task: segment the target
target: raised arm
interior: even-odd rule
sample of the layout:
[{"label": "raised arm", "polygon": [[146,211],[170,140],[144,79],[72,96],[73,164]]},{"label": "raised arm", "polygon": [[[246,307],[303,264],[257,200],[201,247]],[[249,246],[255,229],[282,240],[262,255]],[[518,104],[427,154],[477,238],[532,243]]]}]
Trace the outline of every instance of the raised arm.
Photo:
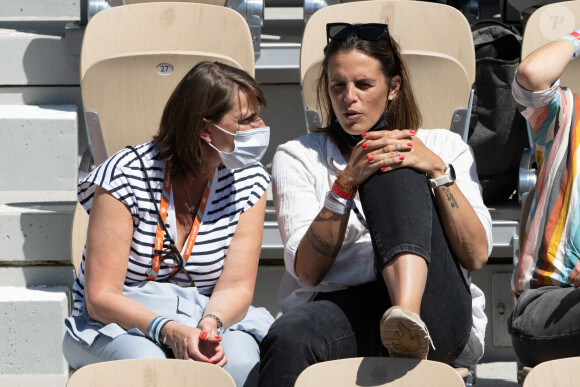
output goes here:
[{"label": "raised arm", "polygon": [[522,60],[518,68],[516,78],[518,83],[524,88],[530,91],[539,91],[548,89],[561,75],[569,63],[571,58],[574,53],[574,47],[568,40],[556,40],[535,50]]}]

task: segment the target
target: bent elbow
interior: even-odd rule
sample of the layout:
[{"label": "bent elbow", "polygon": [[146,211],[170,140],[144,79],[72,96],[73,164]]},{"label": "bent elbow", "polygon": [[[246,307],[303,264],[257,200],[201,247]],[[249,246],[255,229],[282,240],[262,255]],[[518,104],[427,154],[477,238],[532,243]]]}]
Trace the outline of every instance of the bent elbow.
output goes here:
[{"label": "bent elbow", "polygon": [[516,76],[516,80],[520,86],[529,91],[538,91],[546,89],[550,86],[549,85],[545,85],[540,82],[537,76],[542,69],[538,68],[537,64],[532,61],[524,61],[519,65]]},{"label": "bent elbow", "polygon": [[299,266],[301,265],[296,265],[295,270],[296,275],[297,275],[301,282],[310,287],[314,287],[320,284],[325,276],[319,273],[311,268],[304,268]]},{"label": "bent elbow", "polygon": [[471,272],[475,272],[480,270],[484,267],[488,260],[488,258],[487,251],[479,253],[471,257],[469,266],[464,268]]},{"label": "bent elbow", "polygon": [[301,281],[306,285],[310,287],[314,287],[319,285],[322,281],[323,278],[320,277],[312,274],[308,275],[305,273],[301,274],[297,273]]}]

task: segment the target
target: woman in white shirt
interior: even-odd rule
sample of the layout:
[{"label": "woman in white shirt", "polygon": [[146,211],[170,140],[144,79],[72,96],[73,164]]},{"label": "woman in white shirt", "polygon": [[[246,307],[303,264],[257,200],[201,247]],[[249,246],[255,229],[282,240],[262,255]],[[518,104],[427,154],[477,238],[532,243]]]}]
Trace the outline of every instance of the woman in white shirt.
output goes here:
[{"label": "woman in white shirt", "polygon": [[273,166],[274,197],[285,250],[286,273],[280,290],[280,300],[285,312],[273,325],[261,345],[260,385],[265,386],[291,386],[302,370],[314,363],[347,357],[384,355],[433,359],[451,364],[467,344],[472,324],[471,298],[467,272],[480,269],[485,263],[491,249],[491,219],[482,199],[471,152],[458,136],[446,130],[419,131],[420,117],[397,45],[391,38],[386,24],[362,24],[332,23],[327,25],[328,42],[319,85],[319,96],[328,113],[325,128],[278,147]]}]

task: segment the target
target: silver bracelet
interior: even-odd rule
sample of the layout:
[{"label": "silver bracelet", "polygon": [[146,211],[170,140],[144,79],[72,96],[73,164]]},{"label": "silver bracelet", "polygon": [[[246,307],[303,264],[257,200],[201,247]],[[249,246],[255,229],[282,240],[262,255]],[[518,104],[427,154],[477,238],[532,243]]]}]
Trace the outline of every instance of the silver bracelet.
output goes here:
[{"label": "silver bracelet", "polygon": [[329,195],[330,195],[332,199],[340,203],[344,206],[348,208],[349,210],[353,208],[355,205],[354,200],[351,200],[345,199],[341,197],[335,193],[331,191],[329,191]]},{"label": "silver bracelet", "polygon": [[334,194],[330,191],[325,197],[324,206],[326,209],[335,214],[344,215],[348,214],[353,206],[354,202],[343,199]]}]

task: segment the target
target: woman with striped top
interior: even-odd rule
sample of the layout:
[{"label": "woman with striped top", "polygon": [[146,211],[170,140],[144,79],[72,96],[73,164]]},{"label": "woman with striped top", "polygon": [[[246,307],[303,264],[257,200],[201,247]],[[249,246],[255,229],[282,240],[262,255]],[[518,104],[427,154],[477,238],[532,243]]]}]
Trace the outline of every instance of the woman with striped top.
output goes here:
[{"label": "woman with striped top", "polygon": [[580,117],[580,102],[578,96],[569,88],[560,86],[559,78],[570,63],[580,52],[580,30],[576,30],[534,51],[520,63],[512,89],[519,109],[533,130],[538,164],[538,178],[534,194],[529,195],[521,221],[525,229],[520,256],[512,277],[512,289],[518,297],[514,310],[508,321],[508,327],[516,356],[521,364],[532,367],[542,362],[565,357],[580,356],[580,262],[580,220],[578,164]]},{"label": "woman with striped top", "polygon": [[165,107],[157,135],[148,143],[123,149],[94,170],[78,187],[78,200],[90,214],[86,246],[78,276],[73,286],[74,298],[73,317],[67,319],[63,350],[69,365],[75,369],[91,363],[116,359],[172,357],[206,362],[223,366],[231,373],[239,386],[256,384],[259,356],[258,345],[274,319],[265,309],[251,307],[262,237],[267,187],[270,177],[259,161],[268,146],[269,130],[259,116],[260,105],[265,105],[265,96],[255,81],[243,71],[218,63],[203,62],[193,68],[177,86]]}]

